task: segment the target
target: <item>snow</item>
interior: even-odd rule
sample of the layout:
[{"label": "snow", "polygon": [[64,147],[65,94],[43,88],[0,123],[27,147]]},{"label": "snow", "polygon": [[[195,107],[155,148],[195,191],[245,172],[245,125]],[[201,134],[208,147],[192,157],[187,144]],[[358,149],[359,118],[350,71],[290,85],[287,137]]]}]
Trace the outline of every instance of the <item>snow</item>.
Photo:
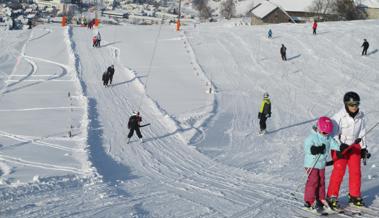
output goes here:
[{"label": "snow", "polygon": [[[0,215],[7,217],[274,217],[309,217],[307,213],[298,208],[302,205],[302,192],[305,181],[303,166],[303,142],[318,117],[324,115],[330,116],[341,108],[343,93],[355,89],[362,97],[361,107],[367,116],[368,128],[378,121],[378,56],[378,20],[363,21],[319,23],[318,36],[313,36],[310,24],[280,24],[254,27],[233,25],[224,22],[184,26],[182,31],[176,33],[174,25],[150,26],[100,26],[99,31],[76,27],[62,27],[58,24],[40,25],[31,30],[1,32],[0,38],[0,130]],[[379,149],[378,144],[379,134],[376,128],[367,138],[371,156],[366,167],[362,165],[362,194],[372,213],[379,214],[378,185],[379,174],[377,170]],[[270,94],[273,105],[272,117],[268,121],[268,135],[257,136],[259,127],[257,117],[262,95],[267,90]],[[142,129],[145,143],[140,143],[134,135],[131,143],[127,144],[127,122],[132,111],[141,111],[143,124],[152,123]],[[110,64],[116,65],[113,83],[108,89],[102,86],[101,75]],[[101,48],[92,48],[91,39],[96,31],[100,32],[103,40]],[[370,44],[369,55],[363,58],[360,54],[363,38],[367,38]],[[342,204],[347,204],[347,175],[340,191]],[[279,52],[280,44],[286,44],[288,61],[281,61]],[[266,39],[268,28],[273,29],[273,40]],[[326,174],[328,178],[332,169],[328,168]]]}]

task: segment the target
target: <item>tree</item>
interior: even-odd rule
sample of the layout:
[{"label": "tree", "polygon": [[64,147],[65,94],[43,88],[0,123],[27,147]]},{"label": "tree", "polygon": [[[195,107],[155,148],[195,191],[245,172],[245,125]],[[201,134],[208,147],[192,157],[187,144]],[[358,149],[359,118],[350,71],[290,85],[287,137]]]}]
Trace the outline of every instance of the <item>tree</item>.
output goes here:
[{"label": "tree", "polygon": [[[363,9],[365,8],[358,7],[354,1],[355,0],[335,0],[334,7],[334,11],[345,19],[347,20],[366,19],[367,17],[367,12]],[[357,1],[358,3],[361,1]]]},{"label": "tree", "polygon": [[333,6],[335,2],[335,0],[314,0],[311,5],[309,10],[317,14],[320,20],[321,15],[323,17],[325,17],[329,14],[331,14],[333,10]]},{"label": "tree", "polygon": [[192,7],[199,11],[199,15],[201,19],[208,19],[211,15],[211,10],[208,5],[208,0],[193,0],[192,3]]},{"label": "tree", "polygon": [[220,14],[226,18],[226,19],[230,19],[231,18],[235,15],[236,11],[234,0],[226,0],[221,3]]}]

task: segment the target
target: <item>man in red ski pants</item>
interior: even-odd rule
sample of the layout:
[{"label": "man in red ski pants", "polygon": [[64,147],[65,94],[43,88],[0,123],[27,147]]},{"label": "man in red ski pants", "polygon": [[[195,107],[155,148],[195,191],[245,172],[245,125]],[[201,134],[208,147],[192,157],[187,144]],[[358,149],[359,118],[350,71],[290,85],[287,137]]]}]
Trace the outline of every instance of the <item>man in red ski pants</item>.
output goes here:
[{"label": "man in red ski pants", "polygon": [[341,184],[346,171],[347,165],[349,169],[349,192],[351,196],[361,197],[361,193],[361,148],[360,144],[351,144],[345,154],[342,158],[337,158],[337,151],[332,151],[332,157],[334,161],[333,170],[330,179],[327,195],[332,196],[338,198]]}]

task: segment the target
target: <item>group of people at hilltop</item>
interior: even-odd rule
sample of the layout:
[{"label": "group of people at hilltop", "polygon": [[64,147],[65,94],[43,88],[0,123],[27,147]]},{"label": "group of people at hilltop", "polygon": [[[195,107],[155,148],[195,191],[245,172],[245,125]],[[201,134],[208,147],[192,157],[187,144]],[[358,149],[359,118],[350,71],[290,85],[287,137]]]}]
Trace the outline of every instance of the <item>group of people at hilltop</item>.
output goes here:
[{"label": "group of people at hilltop", "polygon": [[[280,51],[281,57],[283,61],[287,61],[286,53],[287,49],[283,43],[280,49]],[[367,56],[367,51],[369,47],[369,44],[367,40],[368,39],[364,39],[364,41],[361,47],[363,47],[362,56],[365,55]],[[318,24],[317,21],[314,21],[312,26],[313,34],[314,35],[318,34],[317,33]],[[273,36],[273,32],[272,29],[269,29],[267,35],[267,36],[270,40]]]},{"label": "group of people at hilltop", "polygon": [[[366,136],[366,126],[364,113],[360,109],[360,96],[355,92],[351,91],[346,93],[343,98],[344,107],[330,118],[323,116],[318,119],[316,124],[312,129],[310,134],[306,139],[304,143],[304,150],[305,156],[304,165],[307,178],[304,193],[304,206],[312,210],[317,210],[325,208],[337,211],[341,208],[338,201],[340,188],[347,168],[349,172],[349,203],[355,206],[360,207],[365,206],[361,193],[361,159],[367,160],[372,155],[367,151]],[[263,100],[258,115],[260,127],[260,134],[264,134],[266,130],[266,122],[267,118],[271,117],[271,103],[269,95],[266,91],[263,96]],[[325,178],[325,167],[332,165],[333,169],[329,181],[326,193]]]}]

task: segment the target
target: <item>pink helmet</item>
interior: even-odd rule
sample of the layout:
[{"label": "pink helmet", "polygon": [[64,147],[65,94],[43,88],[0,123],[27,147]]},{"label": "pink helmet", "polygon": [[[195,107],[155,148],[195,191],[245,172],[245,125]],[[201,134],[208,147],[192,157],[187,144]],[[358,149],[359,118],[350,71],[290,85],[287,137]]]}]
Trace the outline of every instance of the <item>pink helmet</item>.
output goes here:
[{"label": "pink helmet", "polygon": [[320,132],[329,134],[333,132],[333,123],[331,119],[327,117],[323,116],[324,117],[320,117],[317,122],[317,127]]}]

